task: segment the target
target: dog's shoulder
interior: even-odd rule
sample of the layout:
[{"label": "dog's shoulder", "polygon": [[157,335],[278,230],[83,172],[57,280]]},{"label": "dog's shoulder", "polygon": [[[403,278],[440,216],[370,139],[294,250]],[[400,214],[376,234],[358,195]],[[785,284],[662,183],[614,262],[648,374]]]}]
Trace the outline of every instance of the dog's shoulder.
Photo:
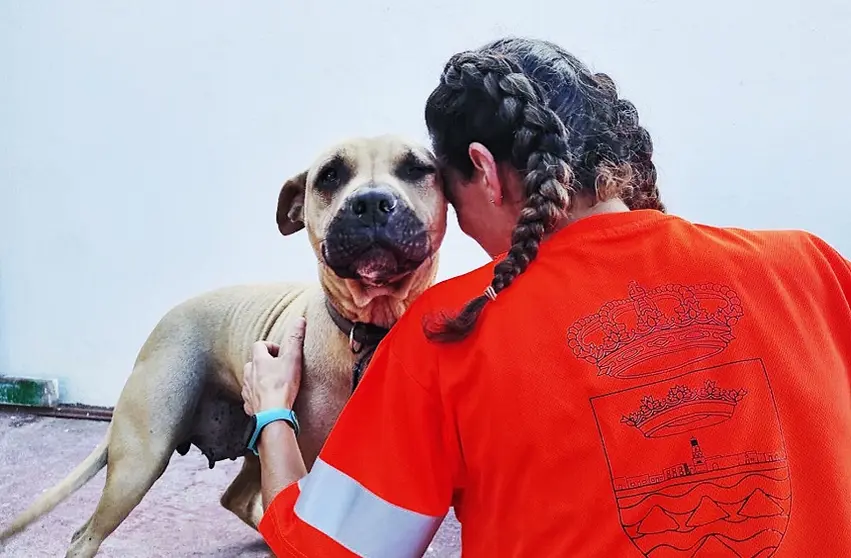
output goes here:
[{"label": "dog's shoulder", "polygon": [[187,300],[182,304],[191,305],[206,305],[212,302],[221,301],[231,301],[251,299],[264,299],[270,297],[283,297],[301,294],[316,289],[318,285],[311,283],[285,282],[270,283],[242,284],[221,287],[201,293]]},{"label": "dog's shoulder", "polygon": [[288,306],[291,301],[304,297],[312,297],[321,292],[319,285],[310,283],[282,282],[280,283],[267,283],[232,285],[211,290],[198,294],[181,302],[170,309],[163,318],[167,320],[174,319],[183,320],[194,317],[209,317],[217,315],[231,315],[237,311],[250,313],[252,308],[267,309],[283,303]]}]

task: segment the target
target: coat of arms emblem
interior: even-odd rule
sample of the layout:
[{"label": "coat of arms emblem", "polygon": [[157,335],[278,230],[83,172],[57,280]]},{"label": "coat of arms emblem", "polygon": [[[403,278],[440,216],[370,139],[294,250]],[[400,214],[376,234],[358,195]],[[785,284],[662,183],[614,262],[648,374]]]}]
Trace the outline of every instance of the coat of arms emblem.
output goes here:
[{"label": "coat of arms emblem", "polygon": [[791,509],[791,482],[783,437],[767,373],[760,359],[744,360],[701,369],[695,363],[722,352],[734,338],[732,327],[743,314],[737,295],[727,288],[710,284],[696,287],[668,286],[649,291],[632,283],[629,299],[605,304],[597,314],[578,321],[569,329],[569,342],[576,356],[596,365],[599,374],[630,380],[632,387],[590,399],[608,465],[621,525],[632,542],[644,555],[654,558],[693,557],[769,557],[778,549],[786,530]]}]

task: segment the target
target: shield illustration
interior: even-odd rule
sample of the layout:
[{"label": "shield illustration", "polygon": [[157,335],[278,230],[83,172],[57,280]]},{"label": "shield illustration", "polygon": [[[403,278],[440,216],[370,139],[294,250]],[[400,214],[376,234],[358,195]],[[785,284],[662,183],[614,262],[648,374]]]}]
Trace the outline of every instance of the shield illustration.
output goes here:
[{"label": "shield illustration", "polygon": [[626,534],[645,556],[656,558],[692,557],[769,557],[779,548],[787,527],[792,502],[791,485],[783,438],[769,381],[761,360],[755,359],[708,368],[591,399],[610,472],[621,524]]}]

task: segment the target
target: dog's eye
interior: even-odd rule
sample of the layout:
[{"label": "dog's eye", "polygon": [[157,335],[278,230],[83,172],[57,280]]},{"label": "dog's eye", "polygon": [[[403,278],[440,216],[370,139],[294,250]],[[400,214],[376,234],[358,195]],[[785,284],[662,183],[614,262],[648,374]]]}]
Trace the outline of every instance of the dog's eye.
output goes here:
[{"label": "dog's eye", "polygon": [[434,167],[417,163],[405,163],[401,169],[403,177],[408,180],[414,181],[418,181],[435,172],[435,168]]},{"label": "dog's eye", "polygon": [[336,190],[349,181],[352,176],[352,169],[342,157],[338,156],[325,163],[318,171],[316,177],[314,184],[318,191],[329,194]]},{"label": "dog's eye", "polygon": [[321,186],[326,188],[336,186],[339,182],[339,174],[336,168],[332,166],[329,166],[322,171],[319,175],[317,180]]}]

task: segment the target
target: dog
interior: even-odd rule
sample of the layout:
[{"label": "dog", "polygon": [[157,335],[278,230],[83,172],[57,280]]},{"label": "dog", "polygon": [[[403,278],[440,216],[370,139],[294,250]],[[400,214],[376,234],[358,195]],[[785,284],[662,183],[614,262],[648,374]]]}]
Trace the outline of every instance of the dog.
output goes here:
[{"label": "dog", "polygon": [[107,480],[93,516],[74,534],[65,558],[87,558],[95,555],[104,539],[120,525],[164,471],[175,451],[184,456],[193,444],[208,458],[210,468],[219,460],[245,458],[241,470],[221,497],[221,504],[256,530],[262,515],[259,461],[246,447],[246,429],[250,426],[240,397],[243,365],[250,360],[251,343],[260,340],[281,341],[286,322],[296,316],[306,317],[302,383],[294,406],[300,422],[299,446],[309,471],[377,343],[407,308],[436,278],[438,251],[445,235],[447,205],[434,155],[425,147],[392,135],[344,141],[322,154],[307,170],[285,182],[279,193],[276,218],[280,233],[287,236],[305,229],[319,264],[319,284],[270,284],[227,287],[195,297],[171,309],[157,324],[142,347],[117,402],[104,440],[66,478],[43,494],[0,534],[0,542],[20,531],[53,508],[107,466]]}]

